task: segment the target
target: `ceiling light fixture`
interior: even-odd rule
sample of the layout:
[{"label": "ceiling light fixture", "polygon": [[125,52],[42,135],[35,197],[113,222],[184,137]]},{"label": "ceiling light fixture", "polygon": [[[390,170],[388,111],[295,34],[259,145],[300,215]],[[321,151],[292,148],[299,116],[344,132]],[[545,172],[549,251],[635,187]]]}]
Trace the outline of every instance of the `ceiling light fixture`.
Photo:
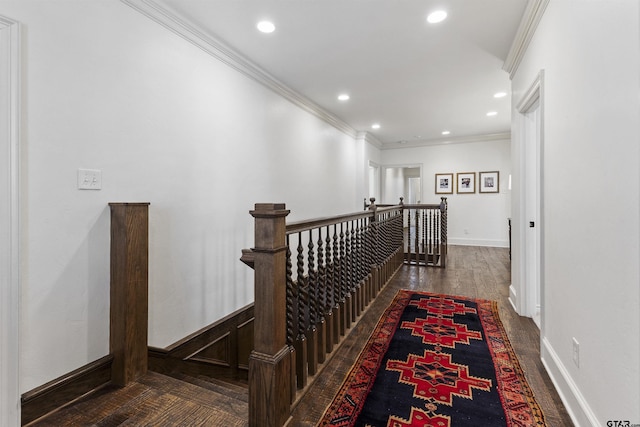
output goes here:
[{"label": "ceiling light fixture", "polygon": [[275,26],[272,22],[268,21],[264,20],[266,21],[262,21],[258,22],[257,27],[258,30],[263,33],[271,33],[275,31]]},{"label": "ceiling light fixture", "polygon": [[506,96],[508,94],[505,92],[498,92],[494,94],[494,98],[502,98]]},{"label": "ceiling light fixture", "polygon": [[441,22],[446,19],[447,16],[447,12],[442,10],[438,10],[433,12],[428,15],[427,20],[429,23],[433,24]]},{"label": "ceiling light fixture", "polygon": [[350,96],[347,94],[341,94],[338,96],[338,100],[342,101],[346,101],[350,99]]},{"label": "ceiling light fixture", "polygon": [[380,127],[381,127],[379,123],[375,123],[371,125],[372,129],[380,129]]},{"label": "ceiling light fixture", "polygon": [[497,114],[497,112],[495,111],[491,111],[486,114],[489,117],[496,116]]},{"label": "ceiling light fixture", "polygon": [[449,135],[451,132],[447,130],[443,131],[442,130],[442,135]]}]

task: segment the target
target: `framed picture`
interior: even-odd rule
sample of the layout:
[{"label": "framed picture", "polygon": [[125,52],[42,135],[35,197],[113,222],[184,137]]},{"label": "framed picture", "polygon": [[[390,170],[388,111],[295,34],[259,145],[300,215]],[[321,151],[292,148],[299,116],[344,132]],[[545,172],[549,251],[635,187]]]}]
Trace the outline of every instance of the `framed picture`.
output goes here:
[{"label": "framed picture", "polygon": [[475,172],[466,172],[462,173],[457,173],[457,194],[471,194],[476,192],[476,186],[475,179],[476,175]]},{"label": "framed picture", "polygon": [[435,174],[435,194],[452,194],[453,192],[454,181],[454,177],[453,173],[448,173],[444,174]]},{"label": "framed picture", "polygon": [[499,171],[493,171],[489,172],[479,172],[479,193],[499,193]]}]

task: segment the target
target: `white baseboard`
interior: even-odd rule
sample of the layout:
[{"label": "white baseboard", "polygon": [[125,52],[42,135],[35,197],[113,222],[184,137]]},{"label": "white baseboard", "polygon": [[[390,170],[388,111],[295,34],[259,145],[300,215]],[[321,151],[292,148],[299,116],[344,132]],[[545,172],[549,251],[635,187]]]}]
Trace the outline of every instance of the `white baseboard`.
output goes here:
[{"label": "white baseboard", "polygon": [[575,426],[580,427],[599,427],[603,425],[599,422],[567,370],[547,339],[546,337],[542,339],[541,352],[541,359],[561,399]]},{"label": "white baseboard", "polygon": [[482,239],[472,239],[464,238],[448,237],[447,243],[450,245],[473,246],[492,247],[509,248],[509,242],[504,240]]},{"label": "white baseboard", "polygon": [[509,301],[513,308],[515,312],[519,314],[519,313],[516,302],[517,300],[517,292],[515,288],[514,289],[513,284],[512,283],[509,287]]}]

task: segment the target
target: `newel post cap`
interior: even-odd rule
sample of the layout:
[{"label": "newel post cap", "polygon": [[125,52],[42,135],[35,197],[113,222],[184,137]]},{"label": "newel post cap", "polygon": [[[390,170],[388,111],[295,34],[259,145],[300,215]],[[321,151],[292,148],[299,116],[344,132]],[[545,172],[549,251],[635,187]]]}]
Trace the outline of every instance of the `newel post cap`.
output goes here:
[{"label": "newel post cap", "polygon": [[286,203],[256,203],[254,209],[249,212],[255,218],[278,217],[287,216],[291,211],[286,209]]}]

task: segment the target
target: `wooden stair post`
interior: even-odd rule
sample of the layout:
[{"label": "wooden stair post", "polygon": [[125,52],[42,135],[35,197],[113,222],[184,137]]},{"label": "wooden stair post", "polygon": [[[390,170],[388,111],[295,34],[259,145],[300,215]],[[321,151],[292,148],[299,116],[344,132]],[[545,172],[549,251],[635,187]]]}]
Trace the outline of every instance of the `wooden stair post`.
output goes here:
[{"label": "wooden stair post", "polygon": [[255,210],[250,212],[255,219],[255,246],[252,250],[254,259],[255,283],[255,298],[254,347],[249,360],[249,427],[282,427],[290,416],[291,389],[294,385],[291,376],[292,363],[290,350],[286,342],[286,225],[285,220],[290,211],[286,209],[285,204],[255,204]]},{"label": "wooden stair post", "polygon": [[122,386],[146,374],[148,366],[147,348],[148,326],[148,203],[109,203],[111,211],[111,277],[110,300],[110,351],[114,358],[112,365],[112,383]]}]

